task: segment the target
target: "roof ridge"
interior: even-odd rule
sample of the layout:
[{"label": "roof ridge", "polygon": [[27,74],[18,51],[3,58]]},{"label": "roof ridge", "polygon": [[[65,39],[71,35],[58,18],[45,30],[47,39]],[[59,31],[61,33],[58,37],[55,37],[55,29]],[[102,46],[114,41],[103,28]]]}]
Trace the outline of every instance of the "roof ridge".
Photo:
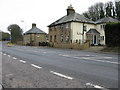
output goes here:
[{"label": "roof ridge", "polygon": [[87,18],[85,16],[75,12],[75,13],[67,15],[66,15],[52,23],[53,24],[48,25],[48,27],[53,26],[60,24],[69,22],[74,21],[81,22],[90,23],[94,24],[94,22]]},{"label": "roof ridge", "polygon": [[34,33],[32,34],[36,33],[40,34],[41,33],[46,33],[40,29],[36,27],[35,27],[33,28],[32,28],[24,33],[25,34],[27,34]]}]

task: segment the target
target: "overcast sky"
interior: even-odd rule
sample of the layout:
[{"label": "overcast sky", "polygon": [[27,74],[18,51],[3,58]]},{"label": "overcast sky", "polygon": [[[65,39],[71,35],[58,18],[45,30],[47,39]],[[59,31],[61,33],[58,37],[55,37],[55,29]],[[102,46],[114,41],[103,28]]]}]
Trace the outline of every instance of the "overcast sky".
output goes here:
[{"label": "overcast sky", "polygon": [[[22,28],[24,32],[28,31],[31,27],[32,23],[36,23],[37,27],[44,31],[48,33],[48,28],[47,26],[58,19],[67,14],[66,9],[71,3],[77,13],[81,14],[86,11],[87,11],[90,6],[95,4],[95,3],[99,2],[99,1],[104,3],[110,1],[115,1],[113,0],[0,0],[0,30],[7,32],[7,27],[11,24],[17,24]],[[25,22],[20,22],[23,21]]]}]

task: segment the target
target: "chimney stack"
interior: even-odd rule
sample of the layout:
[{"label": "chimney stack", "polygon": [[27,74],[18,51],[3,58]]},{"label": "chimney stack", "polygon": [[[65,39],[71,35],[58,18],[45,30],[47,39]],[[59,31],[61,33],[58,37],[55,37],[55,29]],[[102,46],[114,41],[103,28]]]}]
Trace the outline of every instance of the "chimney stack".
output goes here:
[{"label": "chimney stack", "polygon": [[32,28],[36,27],[36,24],[34,23],[32,23]]},{"label": "chimney stack", "polygon": [[67,11],[67,15],[69,15],[75,13],[75,11],[73,7],[72,6],[71,4],[69,7],[68,5]]}]

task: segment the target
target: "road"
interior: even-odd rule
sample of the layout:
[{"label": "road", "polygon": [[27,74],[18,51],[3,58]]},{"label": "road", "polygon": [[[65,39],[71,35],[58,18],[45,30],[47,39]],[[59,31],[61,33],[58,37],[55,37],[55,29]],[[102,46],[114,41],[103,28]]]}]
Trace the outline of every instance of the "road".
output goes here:
[{"label": "road", "polygon": [[15,45],[11,47],[6,47],[8,46],[4,45],[2,47],[2,54],[1,52],[3,64],[2,62],[3,68],[3,83],[5,87],[16,87],[25,88],[23,87],[32,88],[32,87],[43,88],[87,88],[91,87],[98,88],[118,88],[118,64],[119,66],[118,59],[118,55],[107,54],[88,52],[75,50],[65,49],[50,48],[42,47],[33,47],[19,46]]}]

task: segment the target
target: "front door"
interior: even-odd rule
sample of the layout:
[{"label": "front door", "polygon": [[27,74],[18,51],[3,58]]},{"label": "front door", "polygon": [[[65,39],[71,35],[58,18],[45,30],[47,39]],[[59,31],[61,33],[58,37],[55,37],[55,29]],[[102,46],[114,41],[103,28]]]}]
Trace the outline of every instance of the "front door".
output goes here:
[{"label": "front door", "polygon": [[99,44],[97,42],[98,38],[97,35],[93,35],[93,44],[95,45]]}]

